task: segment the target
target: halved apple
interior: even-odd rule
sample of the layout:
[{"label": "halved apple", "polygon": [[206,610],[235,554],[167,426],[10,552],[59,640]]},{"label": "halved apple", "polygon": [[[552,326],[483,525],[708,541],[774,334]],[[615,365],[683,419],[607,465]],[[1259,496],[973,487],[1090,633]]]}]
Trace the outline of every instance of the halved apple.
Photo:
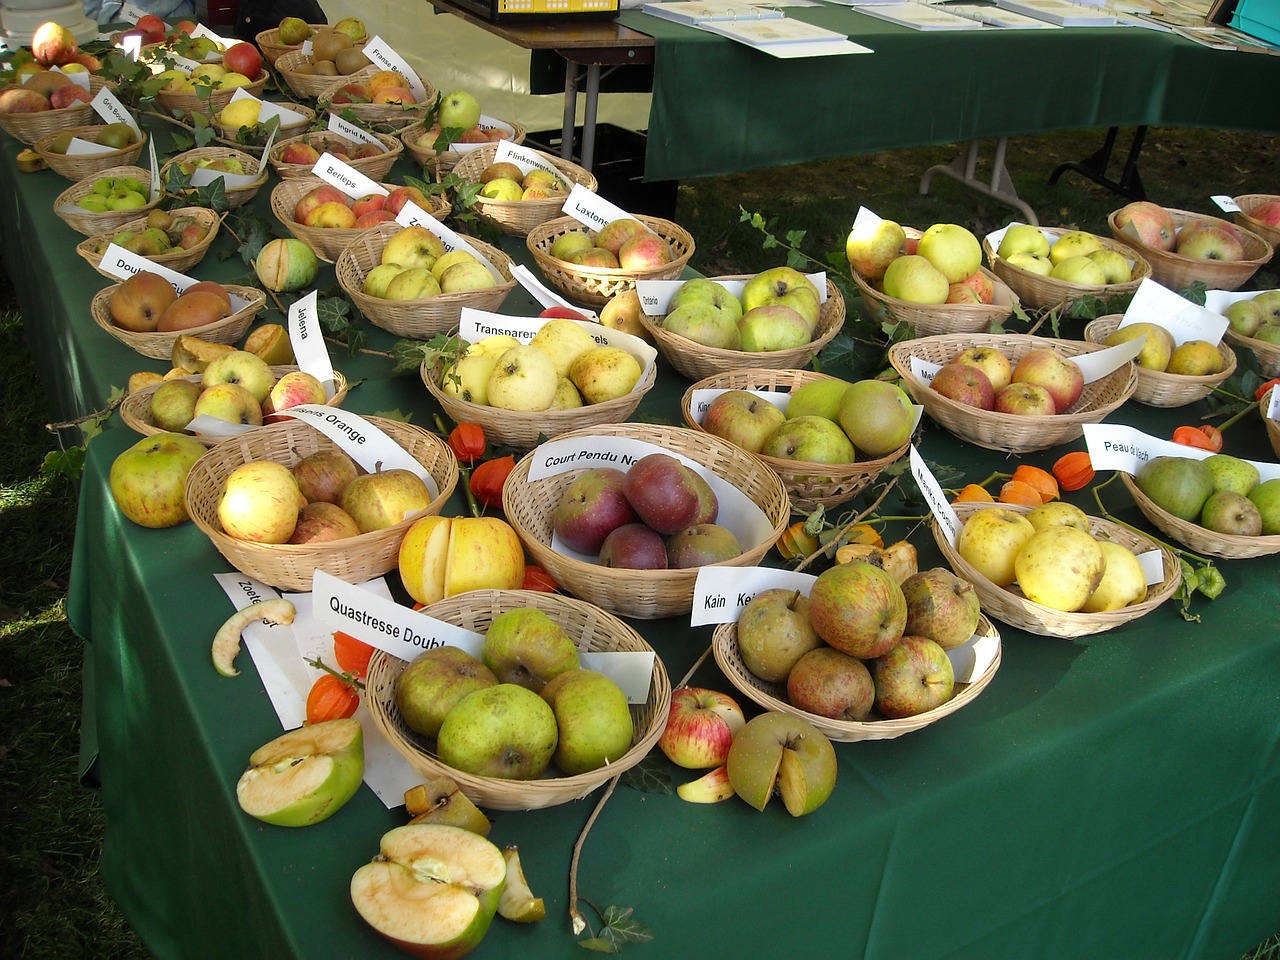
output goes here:
[{"label": "halved apple", "polygon": [[406,810],[413,818],[410,823],[437,823],[459,826],[483,836],[488,836],[492,824],[482,811],[461,790],[454,779],[446,775],[440,775],[405,791]]},{"label": "halved apple", "polygon": [[544,919],[546,915],[545,903],[542,897],[534,897],[524,875],[517,846],[507,846],[503,852],[507,867],[507,877],[497,908],[499,915],[509,920],[522,923],[533,923]]},{"label": "halved apple", "polygon": [[770,711],[753,718],[736,735],[730,748],[726,766],[729,781],[737,795],[759,811],[764,809],[776,788],[788,812],[795,817],[810,813],[822,805],[833,791],[837,773],[837,759],[831,741],[804,718]]},{"label": "halved apple", "polygon": [[326,721],[287,732],[254,751],[249,760],[249,767],[240,778],[236,788],[237,799],[243,811],[258,819],[278,826],[299,827],[317,823],[331,816],[355,794],[363,780],[364,760],[362,729],[359,720],[348,718]]},{"label": "halved apple", "polygon": [[406,590],[417,602],[427,605],[460,593],[482,588],[515,589],[522,585],[524,574],[524,558],[523,547],[514,529],[502,519],[494,517],[448,517],[432,515],[418,519],[410,528],[401,544],[398,556],[398,569]]},{"label": "halved apple", "polygon": [[461,827],[441,824],[410,824],[390,830],[382,837],[379,854],[369,863],[357,869],[351,880],[350,895],[355,908],[370,926],[402,950],[428,960],[456,960],[473,950],[487,933],[498,906],[508,869],[502,851],[489,840]]}]

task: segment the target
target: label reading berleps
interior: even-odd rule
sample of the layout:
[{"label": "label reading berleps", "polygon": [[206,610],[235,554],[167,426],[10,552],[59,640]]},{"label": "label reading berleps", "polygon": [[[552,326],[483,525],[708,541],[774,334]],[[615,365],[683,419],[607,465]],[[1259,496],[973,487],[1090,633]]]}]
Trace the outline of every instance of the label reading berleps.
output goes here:
[{"label": "label reading berleps", "polygon": [[312,167],[312,173],[333,186],[352,199],[358,199],[371,195],[385,196],[390,193],[387,189],[363,173],[325,151]]},{"label": "label reading berleps", "polygon": [[291,304],[288,311],[288,331],[296,362],[301,370],[313,375],[323,384],[327,400],[331,400],[336,393],[336,383],[333,368],[318,320],[317,291],[313,291]]},{"label": "label reading berleps", "polygon": [[361,50],[375,66],[398,73],[405,78],[416,101],[421,105],[426,99],[426,87],[408,62],[393,49],[379,36],[375,35]]},{"label": "label reading berleps", "polygon": [[482,254],[464,237],[445,225],[439,220],[419,207],[414,202],[408,201],[397,216],[395,222],[403,226],[422,226],[427,228],[441,240],[447,252],[460,249],[470,253],[486,267],[499,285],[507,281],[501,272],[487,257]]}]

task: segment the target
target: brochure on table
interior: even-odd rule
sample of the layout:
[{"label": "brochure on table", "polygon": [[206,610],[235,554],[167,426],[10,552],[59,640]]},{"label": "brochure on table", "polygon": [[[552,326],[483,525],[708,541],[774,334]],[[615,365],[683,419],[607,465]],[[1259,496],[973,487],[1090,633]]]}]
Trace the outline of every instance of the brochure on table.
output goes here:
[{"label": "brochure on table", "polygon": [[1067,2],[1067,0],[995,0],[997,7],[1064,26],[1083,26],[1096,27],[1113,26],[1117,24],[1117,19],[1112,13],[1098,6]]},{"label": "brochure on table", "polygon": [[778,19],[784,16],[782,11],[766,4],[755,4],[741,0],[672,0],[672,2],[646,2],[640,7],[643,13],[675,22],[694,25],[704,22],[730,20]]},{"label": "brochure on table", "polygon": [[980,21],[957,14],[949,7],[944,7],[908,0],[908,2],[876,3],[865,4],[858,2],[849,4],[860,13],[919,31],[962,30],[980,30],[984,27]]},{"label": "brochure on table", "polygon": [[797,20],[783,17],[779,19],[744,21],[718,21],[699,23],[696,28],[720,35],[763,52],[773,57],[787,59],[823,56],[873,53],[871,49],[848,39],[845,35]]}]

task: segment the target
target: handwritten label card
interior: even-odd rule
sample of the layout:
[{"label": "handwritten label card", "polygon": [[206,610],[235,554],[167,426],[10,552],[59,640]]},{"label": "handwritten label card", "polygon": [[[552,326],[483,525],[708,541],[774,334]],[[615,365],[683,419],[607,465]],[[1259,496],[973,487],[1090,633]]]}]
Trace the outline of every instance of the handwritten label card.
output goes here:
[{"label": "handwritten label card", "polygon": [[962,524],[937,480],[913,443],[909,451],[909,461],[912,475],[916,482],[933,515],[937,520],[949,543],[954,545]]},{"label": "handwritten label card", "polygon": [[1168,330],[1177,345],[1192,340],[1204,340],[1218,345],[1229,325],[1225,317],[1190,301],[1149,278],[1144,278],[1139,284],[1118,328],[1123,328],[1137,322],[1151,322]]}]

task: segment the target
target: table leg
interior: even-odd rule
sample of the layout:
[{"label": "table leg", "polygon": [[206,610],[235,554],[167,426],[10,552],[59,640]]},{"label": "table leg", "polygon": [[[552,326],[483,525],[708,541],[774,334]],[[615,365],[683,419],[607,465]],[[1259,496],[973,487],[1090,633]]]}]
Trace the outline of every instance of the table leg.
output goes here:
[{"label": "table leg", "polygon": [[932,177],[936,174],[948,176],[969,188],[1014,208],[1022,214],[1028,224],[1038,225],[1038,220],[1033,210],[1018,197],[1014,184],[1005,165],[1005,156],[1007,148],[1007,137],[1000,137],[997,141],[990,182],[984,183],[976,178],[976,164],[980,140],[970,141],[965,152],[947,164],[930,167],[922,177],[919,190],[921,195],[927,195]]},{"label": "table leg", "polygon": [[1119,181],[1108,179],[1106,173],[1118,131],[1116,127],[1109,128],[1100,149],[1081,161],[1064,163],[1055,168],[1048,178],[1048,184],[1053,185],[1065,171],[1074,171],[1118,194],[1132,200],[1145,200],[1146,196],[1137,167],[1137,163],[1147,127],[1141,125],[1136,129]]},{"label": "table leg", "polygon": [[561,157],[566,160],[572,160],[575,136],[577,93],[577,65],[570,61],[566,60],[564,107],[562,126]]},{"label": "table leg", "polygon": [[588,64],[586,74],[586,95],[581,156],[581,165],[590,173],[593,167],[601,73],[600,64]]}]

